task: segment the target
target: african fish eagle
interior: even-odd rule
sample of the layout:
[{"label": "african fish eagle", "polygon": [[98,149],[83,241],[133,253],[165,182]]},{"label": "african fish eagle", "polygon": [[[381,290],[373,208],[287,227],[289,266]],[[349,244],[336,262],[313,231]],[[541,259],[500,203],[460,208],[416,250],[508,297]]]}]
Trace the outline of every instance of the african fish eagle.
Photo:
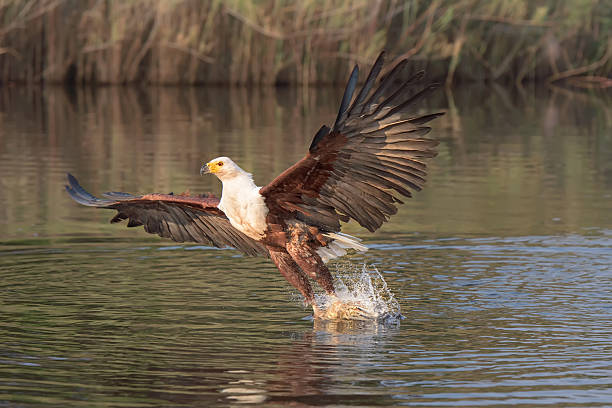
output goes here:
[{"label": "african fish eagle", "polygon": [[136,195],[114,192],[102,194],[104,198],[96,198],[82,188],[74,177],[69,174],[66,189],[73,199],[82,205],[118,210],[111,223],[128,220],[127,227],[144,226],[145,231],[180,242],[188,241],[211,244],[217,247],[233,247],[247,255],[269,257],[289,283],[299,290],[306,302],[314,307],[314,293],[308,278],[316,281],[330,296],[335,294],[332,277],[326,265],[327,260],[344,255],[347,249],[368,250],[358,239],[340,232],[342,223],[352,219],[370,231],[375,231],[397,211],[397,205],[402,203],[398,196],[411,197],[411,190],[421,190],[426,178],[426,159],[435,157],[438,141],[423,137],[432,129],[423,125],[444,113],[422,114],[415,113],[414,105],[435,88],[435,84],[421,85],[423,71],[401,81],[408,60],[402,60],[375,86],[384,63],[384,51],[378,57],[359,92],[354,98],[358,80],[358,66],[352,70],[333,128],[323,126],[315,135],[306,155],[264,187],[255,186],[251,175],[227,157],[218,157],[203,165],[199,173],[214,174],[221,180],[223,187],[220,200],[212,195],[193,196],[189,195],[157,194]]}]

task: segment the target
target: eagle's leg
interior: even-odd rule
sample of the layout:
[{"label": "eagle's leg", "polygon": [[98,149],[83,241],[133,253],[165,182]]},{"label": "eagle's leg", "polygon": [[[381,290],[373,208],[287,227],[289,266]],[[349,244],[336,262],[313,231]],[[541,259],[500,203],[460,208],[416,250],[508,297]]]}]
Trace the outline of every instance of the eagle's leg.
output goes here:
[{"label": "eagle's leg", "polygon": [[268,247],[271,259],[288,282],[302,293],[305,299],[307,304],[314,304],[314,293],[306,275],[304,273],[289,254],[285,250],[278,248],[274,248]]},{"label": "eagle's leg", "polygon": [[335,292],[332,275],[327,267],[310,242],[306,241],[303,236],[299,236],[295,233],[286,244],[286,249],[300,269],[305,272],[308,276],[314,280],[330,295],[335,296]]}]

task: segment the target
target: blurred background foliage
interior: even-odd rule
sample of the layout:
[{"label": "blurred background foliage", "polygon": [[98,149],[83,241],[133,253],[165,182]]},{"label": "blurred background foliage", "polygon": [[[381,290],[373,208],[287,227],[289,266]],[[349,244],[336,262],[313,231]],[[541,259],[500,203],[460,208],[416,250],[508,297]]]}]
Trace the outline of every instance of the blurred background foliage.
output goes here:
[{"label": "blurred background foliage", "polygon": [[608,0],[307,0],[300,1],[266,0],[0,0],[0,82],[26,82],[118,84],[136,82],[159,84],[314,84],[343,82],[354,62],[366,67],[382,49],[387,49],[393,57],[410,57],[413,69],[426,68],[431,76],[448,83],[462,81],[494,81],[512,83],[531,81],[569,81],[576,85],[588,87],[612,86],[612,2]]}]

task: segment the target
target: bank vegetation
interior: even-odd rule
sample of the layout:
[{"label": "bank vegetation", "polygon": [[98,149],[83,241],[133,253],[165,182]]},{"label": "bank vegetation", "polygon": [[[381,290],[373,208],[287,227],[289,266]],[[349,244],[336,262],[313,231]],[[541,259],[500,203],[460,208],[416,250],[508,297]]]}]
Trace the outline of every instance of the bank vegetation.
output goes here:
[{"label": "bank vegetation", "polygon": [[517,83],[530,81],[567,82],[578,86],[603,87],[612,85],[612,3],[608,0],[413,0],[306,0],[300,1],[264,0],[0,0],[0,82],[121,84],[128,83],[175,84],[314,84],[343,82],[351,66],[355,63],[368,66],[382,49],[387,49],[393,58],[410,57],[412,69],[426,68],[431,76],[449,83],[460,81],[491,81]]}]

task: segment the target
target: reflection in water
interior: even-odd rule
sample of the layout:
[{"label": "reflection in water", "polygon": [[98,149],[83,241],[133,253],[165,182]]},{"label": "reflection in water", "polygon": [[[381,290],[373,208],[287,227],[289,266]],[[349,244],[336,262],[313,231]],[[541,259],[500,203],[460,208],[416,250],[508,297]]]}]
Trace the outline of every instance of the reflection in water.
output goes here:
[{"label": "reflection in water", "polygon": [[348,388],[344,391],[336,390],[329,392],[340,379],[343,381],[362,380],[360,372],[365,369],[377,370],[381,368],[380,363],[389,359],[385,357],[387,346],[394,342],[393,337],[400,334],[399,321],[383,323],[372,321],[332,321],[314,320],[313,329],[290,332],[282,334],[291,341],[276,348],[278,354],[272,374],[274,378],[267,381],[262,380],[261,373],[246,371],[235,372],[241,378],[233,381],[220,391],[227,394],[229,399],[245,403],[260,403],[264,401],[273,404],[282,403],[303,404],[303,406],[337,403],[348,405],[379,405],[383,402],[390,403],[393,399],[373,389],[366,392]]},{"label": "reflection in water", "polygon": [[[2,175],[0,192],[2,240],[52,236],[83,230],[83,222],[93,216],[69,203],[62,188],[66,171],[74,173],[92,193],[114,189],[134,192],[207,191],[220,192],[220,184],[213,179],[199,177],[198,170],[202,162],[222,154],[234,157],[241,166],[256,175],[258,185],[263,185],[302,156],[319,125],[332,121],[341,89],[316,89],[300,93],[292,89],[142,88],[6,88],[0,94],[0,171]],[[541,92],[527,96],[509,93],[496,86],[491,89],[476,87],[460,89],[453,94],[435,93],[426,110],[444,109],[446,95],[453,99],[450,112],[437,123],[434,136],[443,140],[438,158],[433,162],[429,185],[387,225],[385,231],[435,231],[447,235],[460,231],[465,234],[489,234],[492,224],[497,234],[570,232],[584,226],[600,226],[609,201],[612,181],[610,129],[612,121],[611,105],[605,95],[588,97],[559,90],[546,95]],[[108,216],[102,212],[87,226],[90,231],[109,233],[110,228],[99,223]],[[117,234],[134,235],[123,230]]]},{"label": "reflection in water", "polygon": [[504,406],[607,406],[612,398],[612,307],[610,267],[612,263],[612,110],[608,95],[581,95],[563,89],[506,91],[500,88],[471,87],[434,95],[427,110],[448,107],[449,113],[436,124],[442,154],[433,162],[429,186],[406,203],[389,224],[376,234],[367,234],[350,224],[347,232],[362,237],[372,250],[348,257],[353,265],[375,265],[407,318],[390,325],[312,321],[274,266],[264,259],[247,259],[234,251],[171,243],[137,230],[108,224],[111,214],[75,206],[62,190],[66,172],[76,173],[90,191],[220,191],[214,179],[197,176],[202,161],[222,154],[231,156],[265,183],[300,157],[320,124],[332,121],[342,89],[316,89],[302,93],[291,89],[129,88],[76,89],[3,87],[0,94],[0,405],[29,407],[44,406],[122,407],[251,405],[258,406],[394,406],[399,405]]}]

